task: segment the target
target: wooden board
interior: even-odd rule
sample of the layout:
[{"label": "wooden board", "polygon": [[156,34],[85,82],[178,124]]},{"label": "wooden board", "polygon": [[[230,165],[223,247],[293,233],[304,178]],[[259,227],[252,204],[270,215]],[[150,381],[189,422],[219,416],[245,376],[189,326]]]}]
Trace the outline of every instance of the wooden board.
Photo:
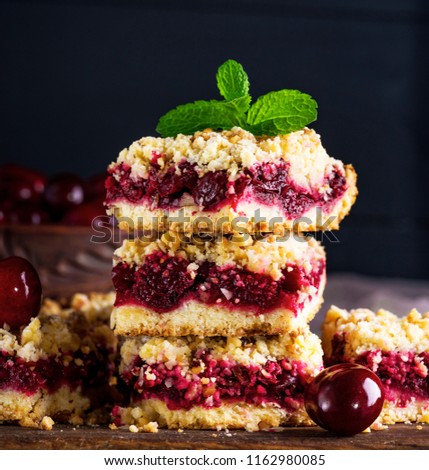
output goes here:
[{"label": "wooden board", "polygon": [[314,449],[429,449],[429,426],[423,426],[420,431],[415,424],[398,424],[390,426],[387,430],[361,434],[351,437],[337,437],[319,428],[287,428],[280,432],[259,432],[251,433],[243,431],[218,432],[212,431],[184,431],[180,433],[176,431],[162,430],[155,434],[145,433],[134,434],[125,429],[112,431],[106,428],[74,428],[70,426],[55,426],[51,432],[6,425],[0,426],[0,449],[159,449],[259,449],[263,450]]}]

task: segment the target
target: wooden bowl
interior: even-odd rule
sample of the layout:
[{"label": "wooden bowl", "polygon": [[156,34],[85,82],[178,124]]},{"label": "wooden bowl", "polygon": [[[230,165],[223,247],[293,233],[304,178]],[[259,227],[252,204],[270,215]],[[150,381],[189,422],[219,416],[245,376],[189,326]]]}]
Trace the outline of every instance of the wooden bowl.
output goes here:
[{"label": "wooden bowl", "polygon": [[77,226],[43,225],[34,226],[26,225],[5,225],[0,228],[0,258],[11,256],[20,256],[26,258],[34,265],[38,272],[41,280],[44,296],[57,297],[68,297],[77,292],[87,293],[92,292],[106,292],[113,289],[111,275],[113,250],[121,244],[121,234],[116,230],[112,235],[108,233],[110,229],[106,229],[106,236],[100,236],[100,232],[95,232],[91,227]]}]

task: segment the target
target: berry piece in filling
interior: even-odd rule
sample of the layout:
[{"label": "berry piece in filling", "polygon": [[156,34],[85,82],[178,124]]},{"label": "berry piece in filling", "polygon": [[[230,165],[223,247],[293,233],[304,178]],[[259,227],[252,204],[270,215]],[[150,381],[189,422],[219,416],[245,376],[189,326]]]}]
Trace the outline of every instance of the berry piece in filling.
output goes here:
[{"label": "berry piece in filling", "polygon": [[[148,256],[144,265],[137,270],[131,275],[125,266],[121,266],[117,269],[114,269],[113,281],[116,289],[121,292],[129,293],[132,288],[132,296],[144,303],[158,309],[167,310],[176,306],[180,301],[188,290],[193,284],[193,278],[191,274],[187,269],[189,264],[187,260],[177,257],[171,257],[159,251]],[[131,286],[131,278],[134,284]]]},{"label": "berry piece in filling", "polygon": [[133,396],[135,401],[157,398],[165,402],[169,409],[174,410],[184,409],[188,410],[195,406],[201,406],[209,408],[221,406],[223,402],[245,402],[250,404],[259,405],[265,403],[274,403],[281,407],[291,411],[303,402],[303,395],[307,377],[304,371],[304,365],[297,361],[290,362],[285,359],[278,361],[268,361],[262,366],[254,364],[246,365],[225,359],[214,359],[210,351],[201,350],[196,353],[192,370],[202,370],[198,375],[190,374],[185,370],[178,366],[171,368],[166,367],[164,363],[150,364],[145,363],[137,357],[131,367],[123,372],[122,376],[127,385],[134,391]]},{"label": "berry piece in filling", "polygon": [[13,256],[0,261],[0,327],[6,323],[11,329],[17,329],[29,323],[30,319],[38,315],[41,303],[42,290],[39,277],[34,267],[26,259]]},{"label": "berry piece in filling", "polygon": [[262,314],[280,306],[296,312],[299,308],[299,294],[303,288],[311,286],[318,288],[324,271],[324,263],[320,261],[309,275],[297,266],[289,266],[283,270],[283,276],[276,282],[269,274],[257,273],[233,266],[219,266],[210,262],[202,262],[194,265],[195,271],[189,269],[190,261],[177,256],[170,256],[161,252],[156,252],[149,255],[141,267],[135,268],[125,263],[119,263],[113,268],[112,277],[117,294],[115,306],[131,304],[144,305],[163,313],[177,308],[185,300],[194,299],[209,305],[222,305],[235,309],[245,309],[251,306],[256,314]]},{"label": "berry piece in filling", "polygon": [[195,202],[200,206],[204,207],[204,209],[213,209],[225,199],[226,190],[228,181],[227,173],[224,171],[219,171],[215,172],[208,172],[199,180],[192,193]]}]

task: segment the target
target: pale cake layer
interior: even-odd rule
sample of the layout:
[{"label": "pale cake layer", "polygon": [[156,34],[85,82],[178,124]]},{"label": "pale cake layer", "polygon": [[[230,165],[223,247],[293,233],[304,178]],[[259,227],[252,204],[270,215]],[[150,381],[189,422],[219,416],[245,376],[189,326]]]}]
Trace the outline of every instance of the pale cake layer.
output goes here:
[{"label": "pale cake layer", "polygon": [[165,231],[221,233],[226,234],[237,232],[241,232],[253,234],[272,232],[278,234],[283,234],[291,230],[297,232],[339,230],[340,223],[348,214],[356,199],[358,193],[356,185],[357,176],[355,171],[351,165],[346,165],[344,170],[347,184],[347,188],[343,196],[326,211],[317,206],[311,208],[296,218],[287,218],[281,208],[274,205],[267,205],[255,200],[244,198],[233,205],[227,205],[215,210],[204,210],[189,201],[181,207],[165,209],[155,208],[148,202],[142,201],[138,204],[133,204],[127,201],[115,201],[110,210],[115,216],[121,229],[131,232],[140,230]]},{"label": "pale cake layer", "polygon": [[429,424],[429,400],[413,400],[404,405],[396,402],[385,400],[383,408],[379,416],[375,422],[386,425],[397,423],[408,423],[412,422],[425,423]]},{"label": "pale cake layer", "polygon": [[195,407],[189,410],[170,410],[162,400],[151,399],[127,408],[116,408],[116,419],[118,425],[134,425],[143,430],[150,423],[156,422],[160,427],[170,429],[210,429],[218,431],[224,429],[244,429],[248,431],[254,431],[265,430],[282,426],[310,426],[315,425],[307,414],[303,405],[292,412],[287,411],[274,404],[252,405],[245,403],[224,404],[220,407],[208,409],[203,407]]},{"label": "pale cake layer", "polygon": [[216,305],[209,305],[191,300],[184,302],[177,308],[169,312],[159,313],[147,307],[127,305],[112,308],[111,325],[116,335],[133,336],[141,335],[156,336],[183,336],[187,335],[216,336],[275,335],[295,330],[311,321],[319,310],[323,301],[323,292],[327,277],[324,273],[317,293],[310,299],[308,298],[298,315],[293,311],[282,308],[270,311],[263,315],[257,314],[249,308],[244,311],[234,311],[227,307]]},{"label": "pale cake layer", "polygon": [[90,401],[88,397],[84,396],[80,388],[71,391],[67,386],[63,386],[53,393],[46,393],[41,390],[35,394],[29,395],[13,390],[0,390],[0,421],[17,422],[20,426],[27,427],[44,427],[45,418],[49,417],[54,423],[58,414],[61,422],[65,421],[71,424],[79,425],[84,423],[85,412],[90,408]]}]

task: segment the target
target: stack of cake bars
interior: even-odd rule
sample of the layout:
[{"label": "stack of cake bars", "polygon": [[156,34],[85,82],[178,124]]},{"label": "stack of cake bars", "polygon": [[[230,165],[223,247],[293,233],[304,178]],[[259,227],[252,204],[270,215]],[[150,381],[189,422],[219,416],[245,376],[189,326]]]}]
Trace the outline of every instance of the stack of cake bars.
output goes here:
[{"label": "stack of cake bars", "polygon": [[111,319],[114,332],[122,338],[120,374],[129,391],[129,404],[114,409],[116,424],[143,427],[155,420],[161,427],[205,429],[242,428],[255,430],[286,425],[309,425],[311,421],[305,411],[303,396],[305,386],[323,367],[320,339],[309,331],[308,323],[320,308],[326,279],[324,250],[318,241],[303,232],[337,228],[340,221],[348,212],[356,197],[356,176],[353,169],[328,156],[315,132],[307,128],[284,136],[258,138],[238,127],[224,132],[202,131],[190,136],[179,135],[175,138],[142,138],[120,153],[118,160],[109,167],[110,176],[107,181],[107,206],[130,236],[115,253],[113,275],[116,297]]}]

